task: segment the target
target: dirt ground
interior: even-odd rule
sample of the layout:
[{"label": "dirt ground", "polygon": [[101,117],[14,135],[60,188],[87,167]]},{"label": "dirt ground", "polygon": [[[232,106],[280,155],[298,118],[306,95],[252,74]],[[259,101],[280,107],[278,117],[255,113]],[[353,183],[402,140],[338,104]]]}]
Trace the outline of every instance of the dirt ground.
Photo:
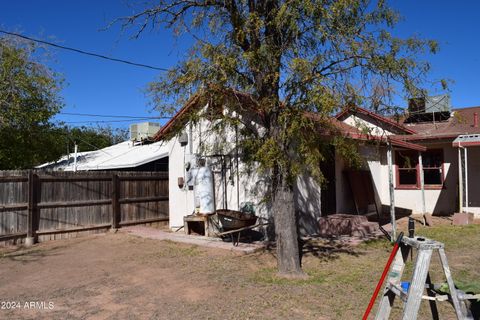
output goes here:
[{"label": "dirt ground", "polygon": [[[275,259],[274,250],[245,256],[237,256],[230,252],[178,244],[172,242],[143,239],[122,233],[109,233],[75,239],[53,241],[40,244],[28,249],[3,249],[0,253],[0,319],[360,319],[392,248],[385,240],[373,241],[356,246],[320,241],[310,241],[304,245],[303,268],[311,278],[303,281],[282,280],[275,276]],[[480,238],[480,226],[453,227],[443,220],[434,228],[420,228],[417,233],[444,241],[454,279],[480,286],[480,251],[478,245]],[[454,313],[449,305],[440,307],[441,319],[454,319]],[[430,319],[427,304],[423,302],[421,319]],[[438,259],[434,259],[432,276],[436,281],[438,270]]]}]

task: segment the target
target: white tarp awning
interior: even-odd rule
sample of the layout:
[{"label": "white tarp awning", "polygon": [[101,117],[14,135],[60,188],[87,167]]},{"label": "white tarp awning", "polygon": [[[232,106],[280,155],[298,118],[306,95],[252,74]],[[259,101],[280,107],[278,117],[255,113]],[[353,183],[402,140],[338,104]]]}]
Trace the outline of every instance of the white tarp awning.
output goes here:
[{"label": "white tarp awning", "polygon": [[[77,153],[77,171],[100,170],[106,170],[128,168],[132,168],[157,160],[164,158],[169,156],[168,143],[162,141],[149,144],[140,145],[136,145],[131,141],[127,141],[98,150],[93,151]],[[74,171],[74,153],[62,157],[57,161],[43,164],[36,168],[43,169],[67,171]]]}]

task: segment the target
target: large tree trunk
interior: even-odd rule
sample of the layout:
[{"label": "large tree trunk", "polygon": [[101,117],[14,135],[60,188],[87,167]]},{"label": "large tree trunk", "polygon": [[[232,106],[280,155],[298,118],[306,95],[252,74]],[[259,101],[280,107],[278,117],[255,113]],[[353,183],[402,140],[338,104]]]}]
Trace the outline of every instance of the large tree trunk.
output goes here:
[{"label": "large tree trunk", "polygon": [[286,277],[305,278],[306,274],[302,271],[300,262],[299,247],[293,195],[293,192],[288,188],[283,187],[278,187],[274,195],[272,207],[274,218],[276,239],[277,253],[278,275]]}]

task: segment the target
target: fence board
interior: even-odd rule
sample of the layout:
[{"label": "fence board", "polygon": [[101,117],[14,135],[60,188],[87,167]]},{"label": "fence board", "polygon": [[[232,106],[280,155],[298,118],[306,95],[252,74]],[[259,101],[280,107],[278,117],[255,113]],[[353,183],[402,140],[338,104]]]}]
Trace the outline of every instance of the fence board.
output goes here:
[{"label": "fence board", "polygon": [[[41,241],[68,237],[87,232],[97,233],[108,227],[116,227],[139,223],[152,223],[168,220],[168,174],[163,172],[132,172],[118,171],[84,172],[79,173],[34,171],[28,179],[30,171],[0,171],[0,242],[24,237],[28,233],[33,233]],[[115,209],[118,215],[115,222],[113,215]],[[31,222],[28,218],[30,212],[32,217]],[[31,189],[32,196],[28,197]]]}]

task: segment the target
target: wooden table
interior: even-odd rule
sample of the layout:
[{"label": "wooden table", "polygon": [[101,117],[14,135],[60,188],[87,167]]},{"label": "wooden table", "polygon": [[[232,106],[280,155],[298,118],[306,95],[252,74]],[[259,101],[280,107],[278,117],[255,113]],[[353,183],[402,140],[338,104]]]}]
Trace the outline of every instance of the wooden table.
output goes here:
[{"label": "wooden table", "polygon": [[211,222],[211,217],[215,214],[192,214],[194,215],[184,216],[184,228],[187,235],[195,233],[209,237],[214,235],[214,229],[213,231],[214,226]]}]

